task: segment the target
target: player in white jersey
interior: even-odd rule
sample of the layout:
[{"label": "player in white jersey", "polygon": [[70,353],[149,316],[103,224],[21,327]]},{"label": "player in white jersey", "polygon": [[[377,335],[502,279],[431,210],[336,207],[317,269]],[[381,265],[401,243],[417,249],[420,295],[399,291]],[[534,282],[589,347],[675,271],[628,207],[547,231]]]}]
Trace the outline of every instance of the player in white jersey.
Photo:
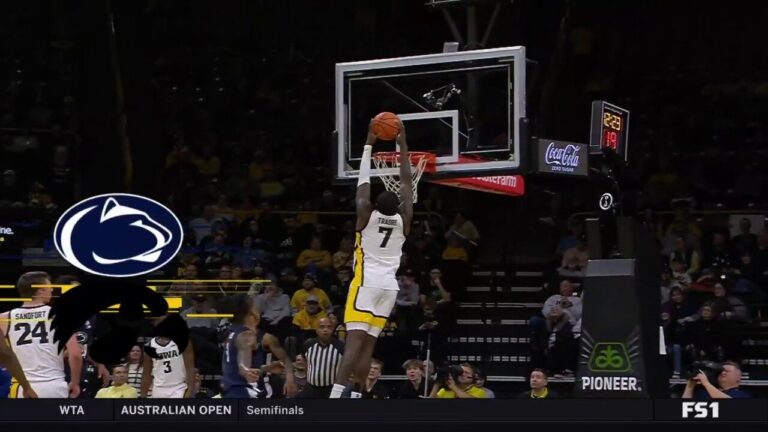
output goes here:
[{"label": "player in white jersey", "polygon": [[184,351],[180,352],[178,347],[174,341],[165,337],[153,337],[144,349],[144,357],[143,376],[141,390],[141,397],[146,397],[150,389],[152,398],[190,398],[194,389],[194,361],[191,343],[188,344]]},{"label": "player in white jersey", "polygon": [[[76,398],[80,393],[80,376],[82,368],[82,355],[81,348],[74,335],[66,342],[66,351],[71,373],[69,385],[65,379],[64,354],[58,351],[58,345],[54,338],[54,332],[51,328],[50,306],[47,305],[52,297],[50,276],[44,272],[29,272],[22,275],[17,282],[17,289],[22,298],[28,299],[20,307],[0,315],[0,335],[4,335],[17,358],[30,384],[40,398]],[[11,397],[23,398],[28,394],[21,388],[13,386],[11,390]]]},{"label": "player in white jersey", "polygon": [[[400,131],[396,139],[400,153],[400,182],[399,195],[390,191],[385,191],[378,195],[374,207],[370,200],[370,170],[372,146],[376,140],[370,126],[361,161],[356,199],[357,221],[356,247],[354,257],[354,277],[350,285],[345,310],[345,319],[347,334],[344,354],[330,398],[339,398],[351,374],[359,390],[364,388],[377,338],[385,326],[395,304],[397,293],[399,289],[395,274],[400,264],[403,244],[408,233],[413,215],[413,199],[411,170],[404,125],[399,121]],[[357,391],[351,396],[359,397]]]}]

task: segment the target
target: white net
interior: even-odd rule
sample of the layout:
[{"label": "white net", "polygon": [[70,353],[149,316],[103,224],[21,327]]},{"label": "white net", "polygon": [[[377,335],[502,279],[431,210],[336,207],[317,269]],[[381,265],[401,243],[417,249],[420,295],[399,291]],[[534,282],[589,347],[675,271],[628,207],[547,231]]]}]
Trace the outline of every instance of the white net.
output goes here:
[{"label": "white net", "polygon": [[[400,156],[399,152],[380,152],[373,154],[373,159],[376,169],[383,171],[377,175],[383,180],[386,190],[394,192],[400,197],[400,188],[401,186],[399,176],[400,160]],[[417,191],[418,183],[424,172],[428,167],[432,168],[436,159],[433,154],[424,152],[410,152],[409,157],[411,165],[413,202],[416,203],[418,198]]]}]

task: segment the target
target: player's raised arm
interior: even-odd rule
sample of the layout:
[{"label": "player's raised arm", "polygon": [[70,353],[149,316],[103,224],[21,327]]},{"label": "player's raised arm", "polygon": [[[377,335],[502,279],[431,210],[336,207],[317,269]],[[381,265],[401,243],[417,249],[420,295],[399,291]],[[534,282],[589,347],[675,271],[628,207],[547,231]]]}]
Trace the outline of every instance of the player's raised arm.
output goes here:
[{"label": "player's raised arm", "polygon": [[407,144],[405,127],[401,120],[399,121],[400,131],[396,137],[396,141],[399,148],[400,168],[400,186],[399,195],[401,203],[400,206],[400,212],[403,218],[405,235],[409,233],[411,222],[413,218],[413,201],[412,176],[409,153]]},{"label": "player's raised arm", "polygon": [[357,192],[356,195],[357,230],[362,230],[368,222],[372,209],[370,197],[370,172],[372,147],[376,140],[376,136],[372,133],[372,122],[369,126],[368,132],[360,164]]}]

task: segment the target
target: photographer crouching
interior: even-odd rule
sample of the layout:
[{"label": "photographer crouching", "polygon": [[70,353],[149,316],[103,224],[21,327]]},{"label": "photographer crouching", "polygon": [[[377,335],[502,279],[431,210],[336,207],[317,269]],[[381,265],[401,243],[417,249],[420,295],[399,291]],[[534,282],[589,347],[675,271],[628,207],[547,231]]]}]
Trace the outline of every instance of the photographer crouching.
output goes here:
[{"label": "photographer crouching", "polygon": [[[750,398],[750,394],[739,388],[741,382],[742,374],[740,366],[736,362],[726,361],[722,365],[712,362],[695,362],[692,367],[693,371],[688,375],[693,377],[688,379],[685,390],[682,396],[683,399],[695,399],[699,400],[714,399],[727,399]],[[711,381],[717,381],[717,386],[713,385]]]},{"label": "photographer crouching", "polygon": [[435,381],[435,384],[429,397],[441,399],[464,398],[487,398],[488,396],[484,389],[475,385],[477,376],[475,368],[470,363],[464,363],[459,366],[451,365],[444,366],[438,369]]}]

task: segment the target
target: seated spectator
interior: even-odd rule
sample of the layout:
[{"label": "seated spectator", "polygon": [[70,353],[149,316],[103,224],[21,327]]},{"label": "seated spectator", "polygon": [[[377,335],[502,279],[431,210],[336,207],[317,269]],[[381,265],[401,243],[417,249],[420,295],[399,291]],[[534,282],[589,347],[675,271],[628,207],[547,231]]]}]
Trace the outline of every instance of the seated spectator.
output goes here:
[{"label": "seated spectator", "polygon": [[685,237],[677,236],[674,242],[674,249],[670,256],[670,266],[673,261],[679,261],[683,263],[686,273],[690,276],[696,275],[699,273],[701,266],[701,259],[698,251],[687,243]]},{"label": "seated spectator", "polygon": [[297,388],[297,395],[300,395],[305,388],[307,384],[307,372],[308,366],[307,361],[303,354],[299,353],[301,354],[297,354],[293,363],[294,378],[294,382]]},{"label": "seated spectator", "polygon": [[413,328],[413,324],[417,321],[415,314],[418,314],[417,307],[419,300],[419,286],[415,280],[415,274],[411,269],[407,269],[399,279],[398,281],[400,289],[397,293],[396,303],[397,309],[397,324],[399,329],[406,332]]},{"label": "seated spectator", "polygon": [[346,299],[353,276],[353,270],[349,267],[342,267],[337,271],[328,291],[329,296],[333,304],[345,304]]},{"label": "seated spectator", "polygon": [[445,261],[452,261],[457,260],[466,262],[470,259],[465,248],[459,238],[452,235],[448,237],[448,243],[442,254],[442,259]]},{"label": "seated spectator", "polygon": [[476,386],[476,375],[475,368],[470,364],[464,363],[460,365],[463,371],[458,377],[458,383],[449,375],[444,383],[436,382],[429,397],[431,398],[445,399],[466,398],[487,398],[488,396],[484,389]]},{"label": "seated spectator", "polygon": [[313,296],[318,299],[323,309],[329,310],[332,304],[324,290],[316,286],[317,282],[317,277],[311,273],[306,273],[302,282],[302,288],[296,291],[291,298],[291,307],[294,313],[296,313],[302,309],[308,297]]},{"label": "seated spectator", "polygon": [[327,250],[322,249],[321,239],[318,237],[313,237],[310,243],[310,248],[302,251],[299,255],[296,262],[296,267],[300,270],[304,271],[311,266],[315,269],[322,271],[329,270],[332,266],[332,258],[330,254]]},{"label": "seated spectator", "polygon": [[231,223],[235,221],[235,216],[233,208],[229,204],[229,200],[226,194],[220,194],[217,201],[213,206],[214,212],[214,217]]},{"label": "seated spectator", "polygon": [[485,373],[479,369],[476,368],[476,386],[481,389],[485,391],[487,395],[487,398],[491,399],[495,399],[495,395],[493,391],[485,387],[485,384],[487,380],[487,377]]},{"label": "seated spectator", "polygon": [[196,399],[206,399],[213,398],[216,394],[214,391],[207,387],[203,386],[202,376],[197,369],[194,370],[195,378],[193,386],[192,397]]},{"label": "seated spectator", "polygon": [[196,294],[191,299],[192,303],[191,307],[182,311],[180,315],[184,318],[189,328],[198,327],[216,329],[218,325],[218,320],[215,318],[201,318],[195,317],[189,318],[189,314],[216,314],[218,311],[209,305],[207,296],[203,294]]},{"label": "seated spectator", "polygon": [[306,298],[304,308],[295,314],[292,321],[294,329],[299,337],[299,343],[303,343],[306,337],[312,337],[315,333],[319,321],[323,318],[327,318],[327,314],[320,305],[319,300],[316,296],[312,295]]},{"label": "seated spectator", "polygon": [[712,304],[712,312],[715,319],[724,322],[745,322],[749,321],[749,313],[745,304],[738,298],[728,294],[725,286],[721,283],[716,283],[714,287],[714,294],[715,298]]},{"label": "seated spectator", "polygon": [[685,326],[698,318],[695,305],[686,298],[683,292],[679,287],[670,289],[670,300],[663,305],[661,315],[665,341],[668,350],[672,352],[673,370],[673,377],[678,377],[682,371],[682,363],[683,349],[688,343],[688,336]]},{"label": "seated spectator", "polygon": [[530,342],[531,346],[531,361],[536,367],[548,365],[551,370],[570,374],[575,354],[576,343],[574,337],[574,326],[580,321],[582,314],[582,299],[573,295],[573,284],[568,280],[563,280],[560,285],[560,293],[550,296],[545,302],[541,312],[541,316],[534,316],[528,321],[531,332]]},{"label": "seated spectator", "polygon": [[437,268],[430,269],[429,278],[429,284],[422,290],[422,294],[420,296],[420,303],[424,303],[428,298],[438,303],[441,302],[451,301],[452,299],[451,293],[446,289],[442,281],[442,271]]},{"label": "seated spectator", "polygon": [[[683,399],[695,399],[699,400],[716,399],[729,399],[750,398],[749,393],[740,389],[742,375],[742,371],[739,365],[734,362],[729,361],[724,363],[722,372],[718,375],[717,386],[713,385],[704,373],[700,373],[693,378],[688,380],[685,390],[682,396]],[[702,387],[698,388],[699,384]]]},{"label": "seated spectator", "polygon": [[343,342],[346,340],[346,328],[344,323],[343,314],[344,311],[342,306],[333,306],[328,312],[328,317],[331,321],[334,327],[334,337]]},{"label": "seated spectator", "polygon": [[670,270],[664,270],[661,274],[661,285],[660,289],[661,293],[661,305],[669,301],[669,297],[672,281],[672,274]]},{"label": "seated spectator", "polygon": [[200,174],[205,177],[213,178],[219,176],[221,167],[221,162],[218,156],[214,154],[212,145],[206,145],[202,147],[200,156],[194,158],[193,162],[197,167]]},{"label": "seated spectator", "polygon": [[205,206],[201,216],[190,221],[188,225],[194,232],[196,237],[196,243],[200,244],[204,238],[210,236],[213,232],[214,221],[216,220],[215,215],[215,209],[213,205]]},{"label": "seated spectator", "polygon": [[560,267],[557,271],[562,275],[570,275],[583,278],[589,258],[588,248],[586,235],[582,234],[579,238],[576,247],[566,250],[563,256]]},{"label": "seated spectator", "polygon": [[359,393],[352,391],[352,398],[359,397],[365,399],[390,399],[393,390],[384,382],[378,380],[381,376],[384,365],[382,361],[375,358],[373,358],[371,362],[371,366],[367,375],[365,388]]},{"label": "seated spectator", "polygon": [[542,369],[535,369],[531,372],[529,381],[530,389],[525,391],[518,395],[518,399],[548,399],[557,398],[558,394],[555,391],[548,388],[548,374]]},{"label": "seated spectator", "polygon": [[247,235],[243,240],[242,247],[234,252],[233,257],[233,264],[241,266],[245,272],[251,272],[257,262],[264,262],[267,258],[264,250],[255,248],[253,244],[253,237]]},{"label": "seated spectator", "polygon": [[469,244],[475,244],[479,239],[479,233],[474,223],[467,218],[465,213],[461,211],[456,211],[454,218],[453,223],[449,228],[445,238],[456,236],[460,239]]},{"label": "seated spectator", "polygon": [[[422,369],[422,361],[413,359],[407,361],[402,365],[406,373],[406,382],[404,382],[398,391],[397,396],[398,399],[417,399],[422,398],[425,394],[425,389],[424,372]],[[426,394],[429,394],[433,383],[429,382],[426,386]]]},{"label": "seated spectator", "polygon": [[722,324],[715,319],[713,312],[713,307],[712,303],[708,303],[700,308],[700,319],[699,319],[685,326],[690,342],[688,348],[694,360],[703,360],[722,361],[725,357],[726,353],[723,345],[724,341],[723,339]]},{"label": "seated spectator", "polygon": [[752,252],[746,251],[741,254],[739,261],[733,270],[733,275],[736,281],[733,288],[733,291],[740,294],[755,294],[756,300],[760,301],[764,299],[764,293],[759,289],[760,273],[752,257]]},{"label": "seated spectator", "polygon": [[208,271],[212,271],[218,269],[224,265],[231,262],[231,252],[229,246],[226,245],[226,239],[223,233],[218,233],[213,238],[211,245],[206,248],[203,253],[204,257],[203,261],[205,267]]},{"label": "seated spectator", "polygon": [[713,233],[712,241],[712,245],[710,249],[705,255],[704,269],[710,273],[729,274],[734,264],[732,255],[728,245],[728,241],[726,235],[720,232]]},{"label": "seated spectator", "polygon": [[128,384],[128,368],[124,365],[113,366],[112,373],[112,386],[99,390],[95,396],[95,398],[138,398],[138,393],[135,388]]},{"label": "seated spectator", "polygon": [[690,273],[687,272],[684,262],[680,260],[673,260],[670,264],[670,268],[672,272],[671,279],[670,287],[680,287],[683,291],[687,291],[690,287],[692,280]]},{"label": "seated spectator", "polygon": [[334,254],[332,258],[333,262],[333,267],[337,272],[343,268],[349,268],[353,267],[354,240],[349,237],[344,237],[340,243],[339,250]]},{"label": "seated spectator", "polygon": [[256,305],[261,314],[262,325],[265,332],[275,335],[281,340],[288,336],[291,330],[292,314],[289,297],[282,292],[281,288],[277,284],[273,277],[269,284],[265,287],[264,292],[256,297]]},{"label": "seated spectator", "polygon": [[731,239],[731,243],[733,254],[740,255],[746,252],[749,253],[753,252],[757,249],[758,237],[751,232],[752,222],[747,218],[742,218],[739,223],[739,234],[735,236]]}]

